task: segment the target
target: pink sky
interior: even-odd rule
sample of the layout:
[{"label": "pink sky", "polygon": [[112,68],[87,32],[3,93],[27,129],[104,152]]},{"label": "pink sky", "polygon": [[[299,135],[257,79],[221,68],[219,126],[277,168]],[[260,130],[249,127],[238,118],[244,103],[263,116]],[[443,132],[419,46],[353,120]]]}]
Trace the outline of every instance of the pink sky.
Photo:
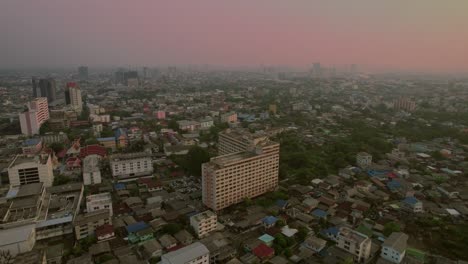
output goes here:
[{"label": "pink sky", "polygon": [[365,0],[177,0],[160,1],[156,0],[33,0],[0,1],[0,67],[37,66],[68,66],[72,65],[107,66],[178,64],[279,65],[306,66],[318,61],[324,65],[357,64],[406,69],[440,71],[468,71],[468,0],[395,0],[387,1]]}]

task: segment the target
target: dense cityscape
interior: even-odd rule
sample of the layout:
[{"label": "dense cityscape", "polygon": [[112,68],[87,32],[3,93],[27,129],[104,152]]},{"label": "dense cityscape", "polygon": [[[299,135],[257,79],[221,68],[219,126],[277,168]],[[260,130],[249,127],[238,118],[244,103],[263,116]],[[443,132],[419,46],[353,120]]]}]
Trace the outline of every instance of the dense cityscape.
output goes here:
[{"label": "dense cityscape", "polygon": [[412,76],[363,74],[356,64],[341,72],[316,63],[307,71],[285,71],[271,67],[250,71],[211,70],[200,67],[137,68],[95,73],[84,65],[73,71],[39,76],[9,72],[2,75],[0,82],[2,99],[1,124],[1,197],[0,246],[4,257],[14,259],[15,263],[34,263],[43,258],[49,263],[264,263],[461,263],[466,260],[468,203],[468,79]]},{"label": "dense cityscape", "polygon": [[238,0],[234,1],[90,0],[65,1],[49,0],[0,0],[0,264],[468,264],[468,0],[410,0],[344,0],[330,1]]}]

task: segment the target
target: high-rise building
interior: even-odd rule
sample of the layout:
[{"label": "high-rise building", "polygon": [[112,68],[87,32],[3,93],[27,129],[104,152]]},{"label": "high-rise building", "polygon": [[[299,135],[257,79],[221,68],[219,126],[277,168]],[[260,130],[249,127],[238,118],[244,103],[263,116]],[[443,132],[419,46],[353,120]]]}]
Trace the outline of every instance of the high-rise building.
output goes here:
[{"label": "high-rise building", "polygon": [[[279,161],[279,144],[266,139],[259,141],[253,146],[249,145],[248,150],[242,151],[220,156],[213,158],[207,163],[202,164],[202,193],[203,203],[208,207],[216,211],[220,210],[234,204],[241,202],[246,198],[253,198],[269,191],[273,191],[278,185]],[[238,142],[230,143],[227,144],[236,145]],[[242,145],[236,147],[242,148]]]},{"label": "high-rise building", "polygon": [[35,77],[32,78],[33,93],[33,97],[35,98],[42,97],[46,97],[49,104],[50,103],[57,99],[56,98],[56,83],[54,79],[50,78],[42,79],[38,79]]},{"label": "high-rise building", "polygon": [[47,98],[43,97],[40,97],[28,102],[27,107],[29,109],[24,112],[19,114],[20,125],[22,134],[30,136],[39,133],[39,130],[42,124],[49,119],[49,114]]},{"label": "high-rise building", "polygon": [[83,106],[82,105],[82,101],[81,90],[77,83],[73,82],[68,82],[66,86],[65,93],[65,100],[67,105],[71,105],[76,112],[81,113],[82,111]]},{"label": "high-rise building", "polygon": [[88,67],[86,66],[82,66],[78,67],[78,78],[81,80],[87,80],[88,78]]},{"label": "high-rise building", "polygon": [[394,109],[398,110],[402,110],[410,112],[415,110],[416,108],[416,103],[412,100],[408,98],[404,97],[403,97],[394,101],[393,106],[394,104]]},{"label": "high-rise building", "polygon": [[8,174],[10,185],[15,186],[23,185],[33,183],[43,183],[46,188],[52,186],[54,177],[53,173],[53,169],[52,162],[50,155],[46,154],[35,156],[17,155],[11,163],[8,168]]},{"label": "high-rise building", "polygon": [[122,85],[129,86],[129,84],[133,85],[138,84],[138,72],[136,71],[130,71],[118,70],[115,74],[115,82]]},{"label": "high-rise building", "polygon": [[228,129],[223,132],[219,134],[219,138],[218,151],[219,155],[224,155],[233,153],[246,151],[254,148],[258,144],[263,141],[267,141],[268,137],[263,134],[253,134],[248,131],[241,129]]}]

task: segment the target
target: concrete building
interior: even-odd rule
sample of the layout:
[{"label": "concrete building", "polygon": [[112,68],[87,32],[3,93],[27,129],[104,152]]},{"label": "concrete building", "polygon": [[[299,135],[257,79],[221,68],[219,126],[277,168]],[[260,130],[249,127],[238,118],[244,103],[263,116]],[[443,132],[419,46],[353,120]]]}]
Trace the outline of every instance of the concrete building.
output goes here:
[{"label": "concrete building", "polygon": [[50,78],[38,79],[34,77],[32,78],[33,92],[33,96],[34,98],[43,97],[47,98],[47,103],[51,103],[56,100],[56,83],[54,79]]},{"label": "concrete building", "polygon": [[2,230],[0,230],[0,251],[9,252],[13,257],[19,254],[25,253],[31,251],[35,245],[36,239],[36,234],[35,229],[33,224]]},{"label": "concrete building", "polygon": [[357,263],[366,262],[370,258],[371,250],[371,245],[372,243],[370,238],[363,234],[346,227],[341,227],[339,231],[337,238],[337,247],[346,251],[354,255],[354,262]]},{"label": "concrete building", "polygon": [[105,209],[109,210],[109,214],[112,216],[113,215],[112,202],[112,198],[110,192],[105,192],[107,193],[101,193],[93,195],[86,196],[86,208],[88,213],[100,210]]},{"label": "concrete building", "polygon": [[110,214],[108,209],[102,209],[77,216],[73,224],[74,226],[75,236],[77,240],[93,235],[96,229],[97,228],[106,224],[112,224],[112,218]]},{"label": "concrete building", "polygon": [[202,238],[206,236],[211,232],[217,230],[217,215],[211,211],[209,210],[204,212],[194,215],[190,217],[190,224],[194,230],[198,238]]},{"label": "concrete building", "polygon": [[219,140],[218,149],[219,155],[224,155],[232,153],[247,151],[247,150],[252,149],[258,144],[263,141],[267,141],[268,137],[263,134],[253,134],[245,130],[241,129],[228,129],[223,132],[219,134]]},{"label": "concrete building", "polygon": [[416,103],[412,100],[408,98],[403,97],[398,99],[393,102],[394,109],[399,110],[403,110],[409,112],[414,111],[416,108]]},{"label": "concrete building", "polygon": [[203,203],[208,207],[216,211],[220,210],[234,204],[241,202],[246,198],[252,198],[273,190],[278,186],[279,160],[279,144],[266,140],[258,143],[252,150],[224,155],[213,158],[209,162],[202,165],[202,191]]},{"label": "concrete building", "polygon": [[39,138],[31,138],[33,139],[28,139],[23,142],[22,147],[22,153],[25,155],[33,155],[41,151],[42,147],[42,140]]},{"label": "concrete building", "polygon": [[359,152],[356,157],[356,162],[358,167],[363,168],[367,168],[372,165],[372,155],[369,154],[365,152]]},{"label": "concrete building", "polygon": [[214,125],[214,122],[212,117],[207,116],[207,117],[204,118],[200,120],[199,125],[200,123],[200,129],[205,130],[206,130],[210,128]]},{"label": "concrete building", "polygon": [[161,264],[208,264],[210,259],[209,254],[210,256],[208,249],[203,244],[199,242],[195,242],[195,243],[177,250],[165,254],[161,256]]},{"label": "concrete building", "polygon": [[65,93],[65,100],[67,105],[71,105],[71,106],[77,113],[81,113],[83,108],[81,90],[77,83],[73,82],[68,82],[66,86]]},{"label": "concrete building", "polygon": [[237,113],[233,112],[229,112],[220,115],[220,122],[225,123],[236,123],[237,121]]},{"label": "concrete building", "polygon": [[15,186],[39,182],[43,183],[46,188],[52,186],[54,178],[52,161],[50,155],[46,154],[42,154],[35,156],[31,157],[23,155],[17,155],[11,163],[8,168],[8,173],[10,185]]},{"label": "concrete building", "polygon": [[26,105],[28,110],[24,112],[19,114],[20,125],[22,134],[29,136],[31,136],[39,133],[39,128],[40,130],[41,125],[49,119],[49,114],[47,98],[43,97],[39,97],[31,101]]},{"label": "concrete building", "polygon": [[200,123],[195,121],[185,120],[180,120],[182,121],[177,121],[179,129],[185,131],[192,131],[196,130],[200,127]]},{"label": "concrete building", "polygon": [[110,156],[110,165],[112,172],[113,177],[120,181],[125,181],[134,180],[140,177],[148,176],[152,176],[153,170],[152,160],[148,153],[144,152],[140,152],[136,153],[118,154]]},{"label": "concrete building", "polygon": [[382,245],[381,255],[380,256],[384,259],[393,263],[401,263],[405,255],[406,251],[408,237],[405,233],[399,232],[394,232],[386,239]]},{"label": "concrete building", "polygon": [[101,156],[94,154],[86,156],[83,160],[83,179],[84,185],[90,185],[99,184],[102,182],[101,177],[101,173],[99,164],[100,162]]}]

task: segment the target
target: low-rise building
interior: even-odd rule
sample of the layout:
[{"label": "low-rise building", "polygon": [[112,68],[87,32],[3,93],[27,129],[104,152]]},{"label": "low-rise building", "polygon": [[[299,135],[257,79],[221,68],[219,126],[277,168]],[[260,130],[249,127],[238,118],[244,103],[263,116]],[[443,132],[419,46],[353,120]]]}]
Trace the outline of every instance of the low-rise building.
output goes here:
[{"label": "low-rise building", "polygon": [[203,244],[199,242],[195,242],[195,243],[172,252],[168,253],[161,256],[161,264],[208,264],[210,258],[208,249]]},{"label": "low-rise building", "polygon": [[406,251],[408,237],[405,233],[399,232],[394,232],[386,239],[382,245],[381,255],[380,256],[386,260],[395,263],[401,263],[405,255]]},{"label": "low-rise building", "polygon": [[0,251],[5,252],[9,252],[13,257],[19,254],[25,253],[31,251],[34,247],[36,240],[36,236],[35,227],[32,223],[32,225],[26,225],[18,227],[2,230],[0,230]]},{"label": "low-rise building", "polygon": [[358,167],[363,168],[367,168],[372,165],[372,155],[369,154],[365,152],[359,152],[356,157],[356,162]]},{"label": "low-rise building", "polygon": [[42,154],[40,155],[32,156],[32,157],[24,155],[17,155],[14,159],[10,164],[8,168],[8,174],[10,185],[15,186],[41,182],[43,183],[46,188],[52,186],[54,177],[53,172],[53,168],[52,161],[50,155],[46,154]]},{"label": "low-rise building", "polygon": [[42,140],[39,138],[31,138],[33,139],[28,139],[23,142],[22,147],[22,153],[25,155],[33,155],[41,151],[42,147]]},{"label": "low-rise building", "polygon": [[371,244],[372,244],[371,240],[368,236],[346,227],[341,227],[339,231],[337,238],[337,247],[346,251],[354,255],[354,262],[364,262],[369,260],[371,252]]},{"label": "low-rise building", "polygon": [[107,193],[103,193],[92,195],[86,196],[86,208],[88,213],[104,209],[108,209],[111,216],[113,215],[112,202],[112,198],[110,193],[106,192]]},{"label": "low-rise building", "polygon": [[144,152],[139,152],[137,153],[118,154],[110,156],[110,165],[113,177],[120,181],[125,181],[134,180],[140,177],[152,176],[153,170],[153,166],[151,157],[148,153]]},{"label": "low-rise building", "polygon": [[73,224],[74,226],[75,236],[77,240],[87,237],[94,234],[96,228],[105,224],[112,224],[112,221],[109,209],[102,209],[77,216]]},{"label": "low-rise building", "polygon": [[215,231],[217,228],[217,215],[211,211],[209,210],[207,211],[206,211],[190,217],[190,223],[194,230],[197,236],[200,238],[207,236],[210,232]]},{"label": "low-rise building", "polygon": [[95,154],[94,154],[86,156],[83,160],[83,181],[84,185],[89,185],[100,184],[102,180],[101,181],[100,160],[100,156]]},{"label": "low-rise building", "polygon": [[410,196],[412,197],[406,197],[402,202],[402,209],[403,209],[410,212],[417,213],[422,213],[423,211],[423,203],[419,200],[417,198]]}]

